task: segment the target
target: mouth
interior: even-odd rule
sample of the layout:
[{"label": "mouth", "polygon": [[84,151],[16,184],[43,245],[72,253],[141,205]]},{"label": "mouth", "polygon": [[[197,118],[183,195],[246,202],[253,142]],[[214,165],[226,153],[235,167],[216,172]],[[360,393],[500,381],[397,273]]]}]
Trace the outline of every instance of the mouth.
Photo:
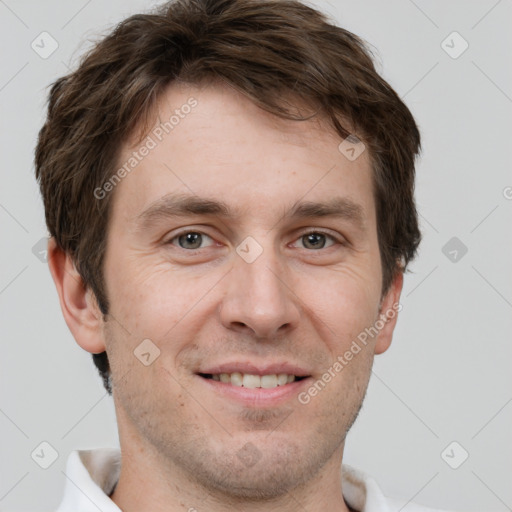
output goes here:
[{"label": "mouth", "polygon": [[208,370],[212,373],[200,372],[195,374],[204,387],[205,397],[212,392],[212,399],[226,401],[247,408],[275,408],[296,401],[298,394],[311,384],[312,376],[306,375],[298,369],[289,368],[286,374],[282,368],[280,373],[270,373],[270,369],[264,370],[250,367],[246,373],[227,368]]},{"label": "mouth", "polygon": [[232,373],[218,373],[214,374],[208,373],[198,373],[199,376],[205,379],[223,383],[233,386],[251,389],[263,388],[264,389],[272,389],[303,380],[304,379],[308,378],[308,376],[298,376],[285,373],[260,375],[247,373],[234,372]]}]

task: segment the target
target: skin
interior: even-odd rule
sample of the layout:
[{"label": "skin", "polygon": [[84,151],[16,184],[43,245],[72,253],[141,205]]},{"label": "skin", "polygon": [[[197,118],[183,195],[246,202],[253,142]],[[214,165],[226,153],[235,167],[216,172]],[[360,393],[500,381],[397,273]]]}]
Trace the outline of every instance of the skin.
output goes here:
[{"label": "skin", "polygon": [[[402,273],[398,272],[388,292],[382,295],[382,278],[369,152],[350,162],[338,149],[340,138],[319,116],[305,122],[284,121],[264,112],[227,85],[211,84],[203,87],[172,83],[157,105],[162,120],[193,97],[199,104],[115,187],[105,263],[105,278],[111,309],[104,320],[89,288],[85,288],[70,259],[51,239],[49,264],[58,292],[64,317],[79,346],[92,353],[107,351],[112,371],[113,393],[123,457],[120,480],[111,499],[124,511],[149,510],[247,511],[350,510],[341,495],[340,472],[346,433],[357,416],[366,391],[374,355],[386,351],[390,344],[397,317],[388,320],[380,331],[306,406],[295,396],[275,406],[244,405],[215,393],[196,373],[199,368],[229,360],[252,362],[290,361],[307,368],[311,376],[309,384],[319,379],[360,333],[400,300]],[[139,214],[164,195],[177,192],[224,201],[238,213],[229,220],[212,214],[155,219],[141,230],[136,228]],[[289,219],[283,215],[298,201],[324,201],[336,196],[348,198],[362,208],[362,225],[345,218],[329,217]],[[147,367],[132,354],[141,341],[148,338],[160,349],[160,356]],[[256,239],[264,252],[252,263],[247,263],[235,250],[248,235]],[[201,248],[192,248],[175,235],[188,231],[204,233]],[[329,234],[312,248],[305,231],[323,230]],[[118,160],[121,166],[137,147],[127,141]],[[256,462],[251,465],[236,453],[249,446]]]}]

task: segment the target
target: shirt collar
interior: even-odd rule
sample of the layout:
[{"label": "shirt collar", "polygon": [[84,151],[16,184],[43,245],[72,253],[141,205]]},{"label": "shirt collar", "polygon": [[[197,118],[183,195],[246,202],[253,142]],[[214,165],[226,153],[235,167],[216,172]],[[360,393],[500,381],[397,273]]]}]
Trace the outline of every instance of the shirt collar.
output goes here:
[{"label": "shirt collar", "polygon": [[63,498],[57,512],[114,512],[121,512],[121,509],[108,497],[112,492],[119,477],[120,471],[121,454],[119,449],[102,448],[93,450],[74,450],[68,457],[65,474],[66,479]]}]

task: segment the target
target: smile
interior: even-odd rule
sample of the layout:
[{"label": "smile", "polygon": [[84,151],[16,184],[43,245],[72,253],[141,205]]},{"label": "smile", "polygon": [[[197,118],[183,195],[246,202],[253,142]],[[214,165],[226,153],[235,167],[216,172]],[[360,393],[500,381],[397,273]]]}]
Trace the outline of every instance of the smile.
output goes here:
[{"label": "smile", "polygon": [[259,388],[270,389],[285,385],[305,378],[285,373],[262,375],[258,375],[246,373],[234,372],[233,373],[207,374],[199,374],[201,377],[223,383],[230,384],[234,386],[252,389]]},{"label": "smile", "polygon": [[298,376],[293,374],[283,373],[258,375],[249,373],[234,372],[230,373],[224,372],[222,373],[197,373],[196,375],[201,383],[206,386],[204,392],[208,394],[212,392],[215,397],[250,408],[262,408],[277,407],[285,403],[295,403],[299,393],[308,387],[311,376]]}]

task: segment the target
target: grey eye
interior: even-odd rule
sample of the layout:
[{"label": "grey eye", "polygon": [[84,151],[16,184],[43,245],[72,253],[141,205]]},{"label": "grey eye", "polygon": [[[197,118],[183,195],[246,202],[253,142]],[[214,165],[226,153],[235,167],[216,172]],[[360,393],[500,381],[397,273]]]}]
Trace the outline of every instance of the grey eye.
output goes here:
[{"label": "grey eye", "polygon": [[190,250],[201,248],[202,243],[206,241],[205,239],[209,239],[211,240],[209,236],[202,233],[190,231],[177,236],[171,240],[171,244],[176,239],[180,248],[187,249],[192,249]]},{"label": "grey eye", "polygon": [[311,233],[304,234],[301,238],[304,247],[308,249],[320,249],[325,248],[327,240],[329,239],[333,240],[333,237],[324,233],[318,232],[309,232]]}]

